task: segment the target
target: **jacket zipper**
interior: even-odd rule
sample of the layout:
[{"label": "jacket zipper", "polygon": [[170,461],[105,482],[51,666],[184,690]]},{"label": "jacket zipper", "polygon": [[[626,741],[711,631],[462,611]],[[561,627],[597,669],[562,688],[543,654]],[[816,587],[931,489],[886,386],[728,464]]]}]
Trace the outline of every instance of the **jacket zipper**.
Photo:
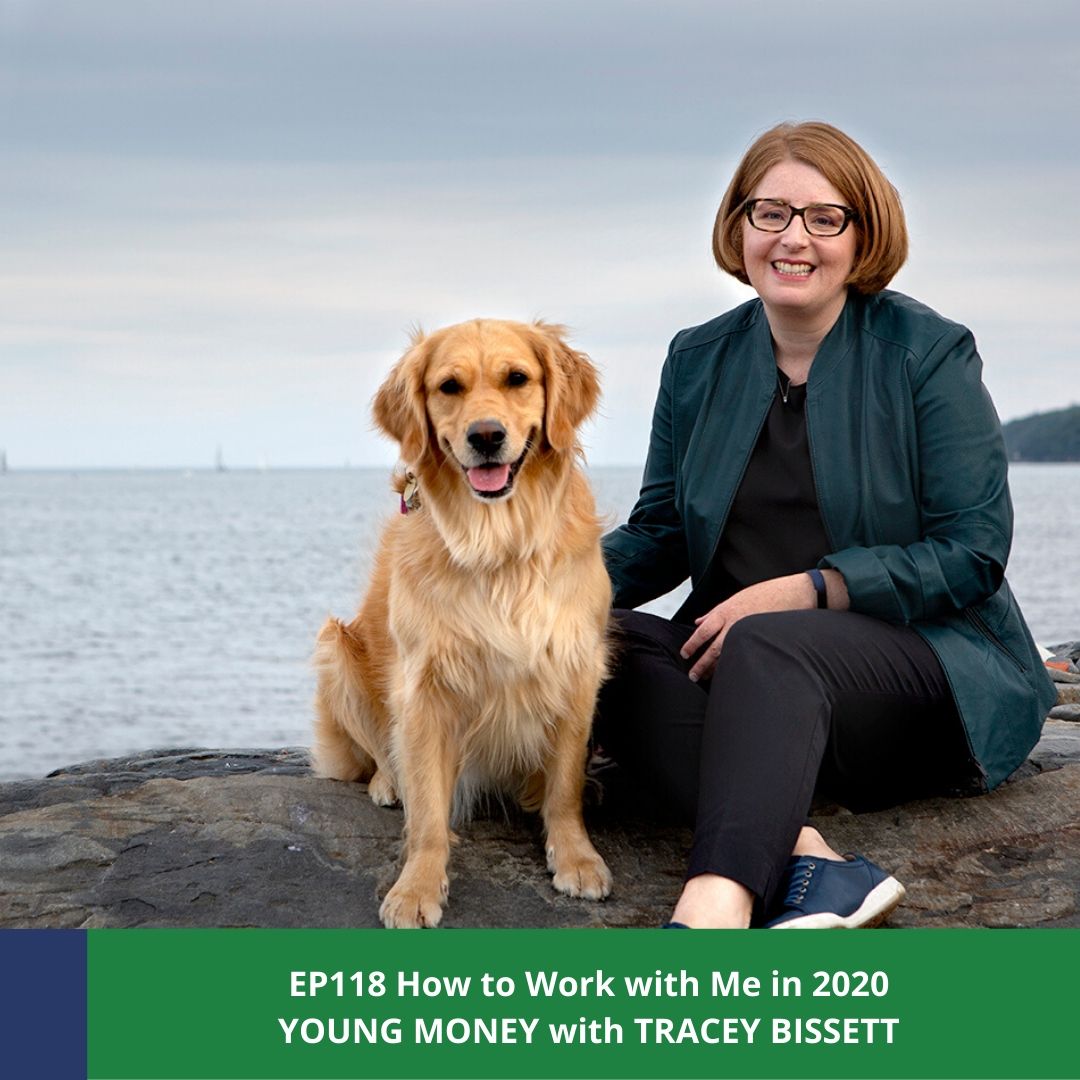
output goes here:
[{"label": "jacket zipper", "polygon": [[1027,668],[1013,652],[991,632],[988,626],[980,614],[972,608],[966,608],[963,615],[985,639],[1016,666],[1021,673],[1027,674]]}]

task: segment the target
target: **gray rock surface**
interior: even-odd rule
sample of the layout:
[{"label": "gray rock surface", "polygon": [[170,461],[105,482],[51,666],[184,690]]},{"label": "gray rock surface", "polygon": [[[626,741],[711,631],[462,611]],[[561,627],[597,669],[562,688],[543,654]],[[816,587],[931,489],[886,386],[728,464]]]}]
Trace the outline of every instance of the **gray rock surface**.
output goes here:
[{"label": "gray rock surface", "polygon": [[[402,812],[374,807],[362,786],[315,779],[303,750],[280,750],[166,750],[65,768],[42,780],[0,784],[0,927],[265,926],[376,927],[379,896],[394,880]],[[931,799],[875,814],[831,813],[815,822],[838,849],[860,851],[893,870],[908,888],[908,899],[890,920],[894,926],[1080,926],[1080,726],[1050,721],[1032,758],[1003,789],[976,799]],[[690,835],[685,827],[659,822],[655,811],[623,783],[589,814],[592,837],[614,872],[615,892],[604,904],[574,900],[554,893],[544,868],[537,819],[497,810],[464,826],[451,863],[451,897],[443,925],[479,927],[654,927],[665,919],[679,888]]]},{"label": "gray rock surface", "polygon": [[1073,640],[1053,645],[1047,646],[1048,651],[1055,657],[1059,657],[1068,658],[1075,662],[1080,661],[1080,640]]},{"label": "gray rock surface", "polygon": [[1065,721],[1080,722],[1080,703],[1067,703],[1065,704],[1060,704],[1051,709],[1049,717],[1056,720]]}]

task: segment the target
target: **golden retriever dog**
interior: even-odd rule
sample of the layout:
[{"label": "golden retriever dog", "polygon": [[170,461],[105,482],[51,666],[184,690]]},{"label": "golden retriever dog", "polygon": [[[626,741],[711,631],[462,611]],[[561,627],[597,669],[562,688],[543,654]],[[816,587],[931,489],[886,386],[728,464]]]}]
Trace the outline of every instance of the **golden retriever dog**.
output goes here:
[{"label": "golden retriever dog", "polygon": [[579,462],[578,427],[593,411],[599,396],[598,376],[587,356],[568,347],[561,326],[480,319],[417,337],[377,393],[372,409],[377,426],[399,443],[409,479],[400,514],[384,529],[364,604],[351,624],[330,619],[319,632],[315,658],[318,680],[313,761],[320,776],[367,783],[371,799],[383,806],[402,800],[405,817],[403,867],[379,911],[386,927],[434,927],[440,922],[447,894],[451,824],[482,790],[509,791],[527,808],[541,811],[548,863],[557,891],[598,900],[610,893],[611,874],[586,833],[581,813],[587,751],[596,693],[606,674],[610,585],[602,560],[594,501]]}]

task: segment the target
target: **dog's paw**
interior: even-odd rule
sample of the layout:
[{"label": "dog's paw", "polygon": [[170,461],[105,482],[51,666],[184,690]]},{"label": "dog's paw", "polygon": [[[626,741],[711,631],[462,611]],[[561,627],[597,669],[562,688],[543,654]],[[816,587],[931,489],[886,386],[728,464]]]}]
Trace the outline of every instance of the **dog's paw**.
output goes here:
[{"label": "dog's paw", "polygon": [[401,878],[388,892],[380,908],[380,917],[386,928],[433,928],[439,925],[448,893],[448,881],[444,877],[437,887],[422,886],[403,882]]},{"label": "dog's paw", "polygon": [[392,780],[384,770],[377,770],[368,783],[368,792],[371,799],[376,805],[389,807],[394,805],[399,801],[397,792]]},{"label": "dog's paw", "polygon": [[612,875],[605,862],[595,851],[590,854],[569,857],[565,856],[561,857],[549,849],[548,856],[549,867],[554,871],[553,884],[556,890],[571,896],[595,900],[602,900],[610,894],[612,886]]}]

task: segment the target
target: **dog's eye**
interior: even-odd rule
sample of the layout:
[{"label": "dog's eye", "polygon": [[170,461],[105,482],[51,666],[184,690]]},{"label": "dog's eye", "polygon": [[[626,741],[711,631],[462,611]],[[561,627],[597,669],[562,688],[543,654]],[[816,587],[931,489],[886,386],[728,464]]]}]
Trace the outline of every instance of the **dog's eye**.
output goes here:
[{"label": "dog's eye", "polygon": [[451,378],[446,380],[439,386],[439,390],[443,393],[449,395],[453,395],[457,394],[461,391],[462,387],[455,379]]},{"label": "dog's eye", "polygon": [[507,384],[512,387],[522,386],[528,381],[528,377],[526,373],[519,371],[511,371],[507,378]]}]

